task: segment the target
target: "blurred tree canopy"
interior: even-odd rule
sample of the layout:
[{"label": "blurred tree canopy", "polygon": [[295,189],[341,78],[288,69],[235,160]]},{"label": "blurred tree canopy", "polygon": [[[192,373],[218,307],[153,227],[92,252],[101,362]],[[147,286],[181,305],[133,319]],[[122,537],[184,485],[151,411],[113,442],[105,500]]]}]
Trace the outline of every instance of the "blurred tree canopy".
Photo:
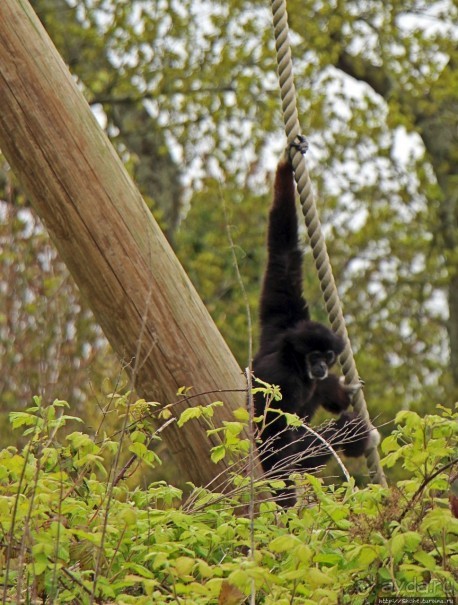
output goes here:
[{"label": "blurred tree canopy", "polygon": [[[388,421],[400,407],[423,411],[436,402],[451,404],[458,392],[458,102],[457,6],[453,1],[337,0],[328,3],[288,1],[296,83],[302,127],[312,143],[308,158],[360,374],[365,381],[368,404],[377,422]],[[247,309],[232,258],[236,255],[254,322],[264,257],[264,238],[272,169],[284,145],[269,4],[254,1],[156,0],[32,0],[32,4],[132,174],[241,365],[248,365]],[[0,176],[0,392],[2,412],[24,406],[34,393],[61,397],[81,406],[99,389],[104,375],[115,380],[120,368],[6,165],[2,164]],[[306,250],[305,289],[317,319],[324,319],[317,281]]]}]

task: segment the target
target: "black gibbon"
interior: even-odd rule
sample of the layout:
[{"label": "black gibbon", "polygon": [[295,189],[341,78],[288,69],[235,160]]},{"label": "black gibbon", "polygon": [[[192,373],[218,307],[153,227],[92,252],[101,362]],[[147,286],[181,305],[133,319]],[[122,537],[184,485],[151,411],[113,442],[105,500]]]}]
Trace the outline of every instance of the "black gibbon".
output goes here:
[{"label": "black gibbon", "polygon": [[[335,448],[340,449],[347,455],[354,457],[362,455],[372,439],[377,439],[378,433],[372,426],[366,426],[360,417],[348,411],[355,388],[346,385],[329,371],[345,347],[342,338],[323,325],[311,320],[308,306],[302,294],[302,254],[299,247],[294,178],[291,161],[291,149],[288,148],[278,166],[275,179],[273,202],[270,210],[267,242],[268,256],[260,303],[260,346],[252,364],[255,377],[280,387],[282,396],[281,401],[272,401],[269,408],[296,414],[306,422],[310,422],[319,406],[340,416],[325,427],[319,434]],[[294,470],[309,471],[324,464],[332,453],[312,434],[305,429],[288,427],[285,418],[274,413],[268,413],[262,435],[263,444],[260,455],[264,472],[270,477],[283,477]],[[265,413],[266,402],[263,393],[257,393],[254,400],[256,415],[260,416]],[[293,146],[304,154],[308,146],[305,137],[299,137]],[[283,492],[280,499],[294,504],[295,498]]]}]

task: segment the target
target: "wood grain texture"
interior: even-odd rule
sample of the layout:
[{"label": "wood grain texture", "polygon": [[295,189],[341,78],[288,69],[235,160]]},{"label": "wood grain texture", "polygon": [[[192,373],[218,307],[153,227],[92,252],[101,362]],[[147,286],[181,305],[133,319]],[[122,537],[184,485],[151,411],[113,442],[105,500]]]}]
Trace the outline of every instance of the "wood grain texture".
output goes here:
[{"label": "wood grain texture", "polygon": [[[193,386],[192,394],[221,389],[243,389],[245,382],[239,367],[109,141],[101,129],[64,63],[26,0],[0,0],[0,147],[21,182],[82,293],[86,298],[109,341],[121,359],[134,368],[137,391],[147,398],[166,403],[175,402],[177,389],[182,386]],[[181,431],[172,425],[163,435],[184,476],[202,486],[224,469],[224,462],[216,466],[208,460],[209,445],[203,427],[191,421]],[[217,423],[230,416],[230,409],[244,404],[244,393],[222,397],[227,405],[217,410]],[[208,394],[192,401],[201,404],[220,399],[220,395]]]}]

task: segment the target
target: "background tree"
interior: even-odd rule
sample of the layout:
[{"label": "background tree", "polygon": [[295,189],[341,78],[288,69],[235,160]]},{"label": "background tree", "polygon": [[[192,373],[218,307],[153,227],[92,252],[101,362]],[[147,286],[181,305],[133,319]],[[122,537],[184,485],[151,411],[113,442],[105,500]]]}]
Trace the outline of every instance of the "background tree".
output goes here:
[{"label": "background tree", "polygon": [[[352,286],[357,292],[367,329],[357,330],[356,335],[366,334],[360,350],[380,360],[380,346],[374,337],[382,329],[386,347],[381,358],[393,374],[392,397],[404,402],[434,397],[429,386],[440,387],[441,396],[455,400],[458,390],[456,256],[457,219],[456,158],[457,151],[456,74],[456,7],[440,3],[373,2],[369,8],[356,3],[339,2],[331,15],[328,7],[308,13],[296,10],[294,1],[291,8],[293,25],[299,32],[311,16],[319,37],[316,56],[321,65],[328,67],[330,62],[339,70],[331,85],[340,87],[337,99],[351,87],[358,92],[353,101],[350,93],[350,113],[341,115],[338,106],[325,99],[323,112],[328,123],[338,121],[341,125],[330,146],[332,153],[328,160],[336,174],[346,173],[348,186],[339,190],[340,207],[344,208],[351,201],[361,201],[352,211],[361,221],[355,233],[353,224],[343,231],[339,225],[339,244],[345,243],[348,258],[354,261],[352,240],[356,242],[359,262],[351,273]],[[355,180],[353,166],[362,167],[363,174]],[[348,192],[354,193],[353,200],[348,199]]]},{"label": "background tree", "polygon": [[[390,420],[398,406],[424,408],[438,401],[450,404],[457,396],[457,338],[458,314],[456,241],[457,203],[456,173],[456,6],[451,2],[372,2],[340,0],[325,5],[289,0],[295,69],[303,127],[312,142],[309,157],[336,274],[361,375],[366,380],[367,400],[374,414],[384,410],[381,420]],[[224,200],[252,310],[255,315],[264,252],[262,245],[271,169],[284,144],[281,128],[269,5],[255,2],[155,2],[107,3],[101,0],[34,0],[34,6],[142,189],[241,364],[246,365],[247,339],[245,309],[234,272],[223,207]],[[309,264],[306,269],[306,289],[319,318],[322,314],[317,284]],[[11,369],[8,401],[20,401],[21,367]],[[27,287],[15,289],[15,302],[27,310]],[[87,381],[80,381],[81,394],[91,392]],[[70,338],[69,358],[79,353]],[[34,333],[38,347],[43,331]],[[33,251],[35,239],[27,241]]]}]

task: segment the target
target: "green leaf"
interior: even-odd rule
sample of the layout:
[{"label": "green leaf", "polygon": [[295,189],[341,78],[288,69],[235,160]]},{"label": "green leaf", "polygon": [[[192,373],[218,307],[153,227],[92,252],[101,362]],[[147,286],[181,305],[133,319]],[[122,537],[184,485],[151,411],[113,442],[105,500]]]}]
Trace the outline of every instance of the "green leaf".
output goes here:
[{"label": "green leaf", "polygon": [[440,532],[443,530],[453,533],[458,534],[458,519],[452,517],[449,509],[441,508],[436,508],[427,512],[421,524],[421,531],[424,532],[430,531],[431,532]]},{"label": "green leaf", "polygon": [[28,426],[33,425],[34,427],[37,423],[37,417],[31,414],[24,412],[10,412],[9,416],[13,429],[19,428],[22,426]]},{"label": "green leaf", "polygon": [[428,570],[433,570],[436,566],[436,561],[433,555],[429,554],[422,550],[420,550],[413,555],[415,560],[419,562],[422,565]]},{"label": "green leaf", "polygon": [[310,568],[304,572],[304,575],[308,584],[311,588],[316,588],[325,585],[330,585],[334,583],[334,578],[330,577],[328,573],[324,573],[324,572],[317,568]]},{"label": "green leaf", "polygon": [[133,562],[127,562],[126,565],[126,570],[131,570],[143,578],[151,579],[155,579],[155,576],[153,572],[152,572],[144,566]]},{"label": "green leaf", "polygon": [[362,565],[363,567],[367,567],[373,563],[379,556],[378,549],[374,547],[370,546],[363,545],[360,549],[358,556],[358,563]]},{"label": "green leaf", "polygon": [[302,563],[307,564],[311,561],[314,554],[312,550],[308,545],[304,544],[300,544],[295,547],[294,554],[298,561]]},{"label": "green leaf", "polygon": [[167,420],[172,417],[172,412],[169,407],[164,407],[159,413],[159,417],[165,420]]},{"label": "green leaf", "polygon": [[48,567],[49,563],[48,556],[44,553],[39,553],[34,556],[32,566],[34,574],[38,576],[44,573]]},{"label": "green leaf", "polygon": [[405,538],[403,534],[398,533],[391,539],[390,544],[390,550],[392,554],[396,557],[404,552],[405,540]]},{"label": "green leaf", "polygon": [[216,446],[211,449],[211,458],[212,462],[217,463],[223,459],[225,457],[226,453],[226,448],[223,444],[219,444],[221,445]]},{"label": "green leaf", "polygon": [[179,418],[177,422],[178,426],[181,427],[187,422],[192,419],[199,418],[202,416],[202,409],[199,405],[195,407],[188,408],[181,413]]},{"label": "green leaf", "polygon": [[302,543],[293,535],[286,534],[276,538],[269,543],[269,549],[273,552],[279,553],[291,550],[295,548]]},{"label": "green leaf", "polygon": [[241,408],[234,410],[233,414],[234,416],[239,422],[246,423],[249,421],[249,413],[247,409],[239,407]]},{"label": "green leaf", "polygon": [[381,448],[383,453],[386,454],[397,451],[400,448],[396,435],[390,435],[384,439],[381,444]]},{"label": "green leaf", "polygon": [[192,557],[181,556],[173,561],[174,566],[180,577],[191,574],[193,568],[196,562]]},{"label": "green leaf", "polygon": [[404,542],[406,551],[410,552],[414,552],[423,539],[421,533],[414,531],[408,531],[404,533]]},{"label": "green leaf", "polygon": [[303,423],[301,419],[296,414],[286,413],[285,411],[284,415],[286,422],[288,426],[296,427],[300,427]]}]

